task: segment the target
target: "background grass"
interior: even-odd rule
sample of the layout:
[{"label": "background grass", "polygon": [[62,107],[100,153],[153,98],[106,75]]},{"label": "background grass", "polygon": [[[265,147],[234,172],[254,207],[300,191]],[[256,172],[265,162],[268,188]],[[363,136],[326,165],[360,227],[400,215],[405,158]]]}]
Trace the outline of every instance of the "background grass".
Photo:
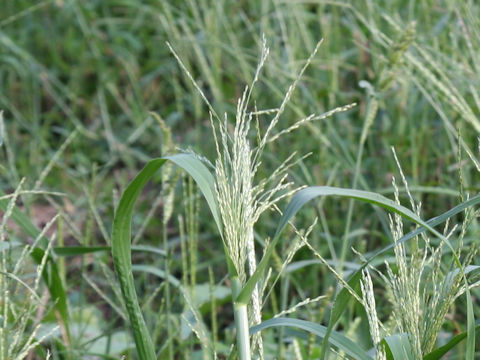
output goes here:
[{"label": "background grass", "polygon": [[[259,110],[277,107],[302,64],[322,37],[324,41],[280,121],[280,129],[311,113],[319,114],[337,106],[358,103],[354,109],[300,128],[269,147],[261,172],[267,174],[292,152],[313,154],[292,170],[291,177],[297,184],[353,187],[392,196],[391,179],[399,174],[390,147],[394,147],[415,199],[422,202],[424,220],[437,215],[458,204],[461,192],[477,194],[479,177],[475,162],[480,128],[480,58],[480,7],[473,1],[221,1],[38,1],[17,0],[0,3],[0,108],[3,114],[0,184],[5,193],[13,192],[25,176],[24,189],[58,191],[65,195],[21,195],[20,207],[40,229],[58,212],[54,245],[109,246],[114,209],[121,191],[148,159],[174,152],[175,147],[190,148],[212,159],[214,152],[207,107],[166,46],[169,41],[219,113],[232,114],[245,85],[251,83],[260,52],[261,34],[265,34],[271,54],[254,97]],[[134,220],[136,243],[166,250],[166,257],[144,251],[133,252],[133,262],[151,267],[136,273],[137,287],[146,317],[161,357],[200,356],[198,341],[191,333],[185,319],[195,322],[180,289],[190,290],[219,354],[227,354],[233,337],[227,287],[219,243],[211,218],[203,216],[205,205],[194,188],[180,185],[178,174],[164,179],[159,174],[138,205]],[[30,355],[44,358],[48,348],[54,358],[117,358],[122,353],[133,359],[132,340],[127,328],[109,251],[59,259],[70,308],[71,343],[66,344],[59,331]],[[327,199],[296,217],[297,227],[306,227],[318,215],[320,225],[310,235],[312,245],[340,271],[348,272],[349,262],[359,262],[350,245],[365,254],[391,242],[386,214],[369,206]],[[316,265],[288,271],[275,288],[264,309],[264,319],[305,299],[331,294],[337,282],[324,266]],[[371,346],[364,314],[353,304],[341,319],[340,329],[366,347]],[[287,358],[296,358],[291,333],[266,333],[266,348]],[[465,328],[464,300],[460,299],[446,322],[440,341]],[[328,299],[299,309],[296,316],[323,324],[328,319]],[[259,242],[272,232],[278,215],[263,217],[257,230]],[[11,224],[7,238],[25,245],[33,240]],[[307,338],[296,350],[315,358],[319,343]],[[478,228],[475,220],[464,238],[465,246],[477,240]],[[53,311],[40,313],[45,329],[56,322]],[[293,259],[297,264],[313,257],[304,249]],[[290,242],[287,236],[277,250],[285,255]],[[173,202],[173,214],[165,212],[165,196]],[[378,112],[368,115],[370,102],[378,101]],[[32,265],[21,274],[27,279],[36,272]],[[389,314],[387,304],[379,301],[379,313]],[[286,339],[285,348],[279,345],[278,335]],[[154,269],[162,269],[161,278],[155,277]],[[45,302],[48,311],[54,306],[50,299]],[[463,358],[460,346],[455,356]],[[474,302],[480,294],[473,290]],[[168,190],[177,188],[175,196]]]}]

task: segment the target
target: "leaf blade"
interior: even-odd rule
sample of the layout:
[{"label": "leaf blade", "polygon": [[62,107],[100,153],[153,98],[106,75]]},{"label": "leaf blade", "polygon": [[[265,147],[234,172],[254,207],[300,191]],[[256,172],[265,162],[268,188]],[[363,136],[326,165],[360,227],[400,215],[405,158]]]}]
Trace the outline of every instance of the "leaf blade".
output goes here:
[{"label": "leaf blade", "polygon": [[156,355],[154,346],[144,319],[141,310],[136,293],[132,271],[131,254],[131,225],[135,203],[146,184],[152,177],[164,164],[166,160],[161,158],[157,158],[147,163],[146,165],[129,184],[123,193],[116,211],[113,224],[112,235],[112,250],[113,260],[119,281],[133,333],[136,346],[139,358],[146,360],[156,360]]},{"label": "leaf blade", "polygon": [[400,334],[394,334],[383,339],[382,342],[385,345],[387,358],[389,360],[414,360],[413,355],[410,343],[407,334],[402,333]]},{"label": "leaf blade", "polygon": [[[186,171],[195,180],[208,204],[220,233],[222,228],[218,206],[216,202],[214,178],[203,163],[194,156],[187,154],[177,154],[175,155],[150,160],[145,166],[129,184],[121,197],[114,219],[112,234],[112,253],[116,270],[120,283],[127,310],[133,331],[138,353],[141,359],[150,360],[156,359],[154,346],[141,311],[135,289],[132,271],[131,252],[131,226],[134,205],[146,184],[168,159]],[[226,252],[227,262],[231,261]]]},{"label": "leaf blade", "polygon": [[[267,320],[251,328],[249,333],[252,335],[260,331],[270,327],[288,326],[303,329],[321,338],[325,337],[326,327],[309,321],[290,318],[284,318],[280,317]],[[335,346],[342,350],[347,354],[356,359],[363,360],[372,360],[372,357],[367,354],[367,352],[351,340],[340,333],[333,331],[329,341]]]},{"label": "leaf blade", "polygon": [[[452,349],[467,337],[467,332],[463,332],[455,336],[446,344],[434,350],[428,354],[423,357],[423,360],[438,360],[442,358],[446,353]],[[480,330],[480,325],[475,326],[475,331],[476,331]]]}]

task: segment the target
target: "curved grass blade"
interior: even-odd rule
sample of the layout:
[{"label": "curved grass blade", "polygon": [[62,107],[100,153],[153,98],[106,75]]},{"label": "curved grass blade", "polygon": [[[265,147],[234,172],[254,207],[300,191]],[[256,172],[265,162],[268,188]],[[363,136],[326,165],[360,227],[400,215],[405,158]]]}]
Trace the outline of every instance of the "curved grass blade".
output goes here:
[{"label": "curved grass blade", "polygon": [[[275,327],[286,326],[298,328],[305,330],[321,338],[325,337],[326,331],[326,327],[315,323],[303,320],[288,318],[283,318],[279,317],[265,321],[251,328],[249,333],[252,335],[260,331],[270,327]],[[341,333],[333,331],[330,336],[329,342],[355,359],[362,360],[371,360],[373,359],[365,350]]]},{"label": "curved grass blade", "polygon": [[[467,332],[464,332],[459,334],[454,337],[446,344],[436,349],[423,357],[423,360],[438,360],[442,358],[446,353],[452,349],[467,337]],[[476,333],[480,329],[480,325],[475,326],[475,331]]]},{"label": "curved grass blade", "polygon": [[[156,359],[154,347],[139,305],[133,281],[131,257],[131,225],[134,206],[141,192],[147,183],[166,161],[170,160],[188,172],[198,185],[208,204],[221,235],[221,224],[218,206],[216,202],[214,178],[203,163],[194,156],[187,154],[178,154],[176,155],[151,160],[130,183],[121,197],[114,219],[112,234],[112,249],[113,259],[120,283],[122,292],[133,331],[139,357],[143,360],[151,360]],[[230,269],[231,259],[227,256]]]},{"label": "curved grass blade", "polygon": [[400,334],[395,334],[387,337],[382,340],[386,350],[387,360],[414,360],[414,358],[409,340],[407,334],[404,333]]},{"label": "curved grass blade", "polygon": [[[466,352],[465,357],[466,355],[466,360],[474,360],[475,356],[475,320],[473,310],[473,305],[469,288],[468,284],[465,279],[466,287],[466,291],[465,292],[467,304],[467,339]],[[465,274],[464,277],[465,278]]]},{"label": "curved grass blade", "polygon": [[215,221],[218,230],[221,237],[227,262],[228,270],[231,278],[234,276],[238,276],[236,269],[223,241],[223,228],[215,193],[215,182],[214,178],[208,169],[199,159],[192,155],[183,153],[165,157],[165,158],[173,162],[177,165],[185,170],[195,181],[199,187],[208,204]]},{"label": "curved grass blade", "polygon": [[208,204],[213,216],[220,234],[222,233],[222,224],[220,216],[220,212],[217,203],[215,193],[215,182],[213,176],[204,164],[197,158],[189,154],[177,154],[175,155],[164,157],[185,170],[195,181],[199,187]]},{"label": "curved grass blade", "polygon": [[[475,205],[480,204],[480,194],[450,209],[444,213],[431,219],[425,222],[430,226],[433,227],[445,222],[448,219],[462,212],[466,209],[470,207]],[[408,233],[401,238],[395,243],[393,243],[383,248],[378,251],[368,259],[368,263],[369,262],[379,255],[383,254],[392,249],[396,246],[402,243],[419,235],[428,229],[424,227],[420,227]]]},{"label": "curved grass blade", "polygon": [[134,205],[140,194],[146,184],[156,172],[167,160],[160,158],[150,161],[132,181],[128,186],[122,196],[115,214],[112,233],[112,251],[114,264],[119,280],[122,293],[133,331],[134,338],[139,358],[142,360],[156,360],[156,355],[152,340],[144,319],[142,315],[140,306],[137,298],[132,271],[131,256],[131,224]]}]

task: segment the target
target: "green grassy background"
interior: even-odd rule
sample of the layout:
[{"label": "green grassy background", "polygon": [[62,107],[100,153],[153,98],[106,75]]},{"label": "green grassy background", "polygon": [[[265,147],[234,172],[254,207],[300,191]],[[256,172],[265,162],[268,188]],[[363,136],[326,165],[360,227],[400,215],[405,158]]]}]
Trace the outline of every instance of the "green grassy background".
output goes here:
[{"label": "green grassy background", "polygon": [[[114,210],[121,192],[148,159],[181,149],[192,149],[212,159],[214,152],[207,107],[165,44],[168,40],[220,115],[226,112],[233,119],[237,100],[253,78],[260,51],[261,37],[264,33],[271,53],[253,98],[259,109],[275,109],[318,41],[324,39],[319,51],[302,80],[277,128],[285,128],[311,113],[320,114],[338,106],[357,103],[353,110],[307,125],[287,135],[268,148],[260,175],[268,174],[293,152],[313,154],[292,169],[290,177],[298,185],[328,185],[371,190],[392,197],[391,176],[401,179],[390,147],[394,147],[415,199],[423,204],[422,217],[426,220],[458,204],[461,193],[477,194],[479,177],[477,169],[480,98],[480,7],[473,1],[229,1],[94,1],[61,0],[49,1],[1,1],[0,5],[0,108],[3,114],[0,185],[4,192],[13,192],[22,178],[27,178],[23,188],[61,192],[62,196],[22,196],[19,205],[40,228],[56,213],[61,213],[54,245],[108,246]],[[185,287],[195,289],[205,322],[212,330],[220,356],[227,354],[232,340],[232,310],[225,303],[225,269],[218,237],[197,193],[179,180],[161,188],[161,175],[143,195],[134,219],[135,230],[142,229],[135,242],[169,251],[167,259],[147,252],[134,253],[132,261],[165,270]],[[65,344],[58,333],[36,349],[34,357],[44,358],[48,347],[55,358],[119,358],[121,352],[134,359],[134,352],[108,251],[58,260],[67,288],[73,343]],[[386,213],[365,205],[330,199],[320,202],[296,218],[297,227],[306,227],[318,215],[320,224],[311,235],[311,244],[341,272],[338,259],[344,251],[346,261],[359,262],[350,245],[365,254],[391,242]],[[200,356],[198,343],[183,320],[190,315],[173,280],[166,296],[165,282],[142,271],[136,278],[147,321],[162,357]],[[265,318],[308,297],[331,294],[337,282],[325,268],[317,264],[284,275],[263,310]],[[341,320],[340,328],[365,347],[371,346],[363,313],[353,304]],[[296,315],[323,324],[328,317],[328,299],[300,309]],[[463,298],[446,321],[444,339],[465,327]],[[176,189],[172,215],[167,226],[167,249],[162,240],[163,199],[170,188]],[[267,350],[288,358],[296,358],[289,340],[283,349],[272,332],[266,335]],[[378,101],[378,111],[368,129],[361,159],[357,157],[371,97]],[[263,217],[256,231],[260,242],[272,232],[279,215],[273,214]],[[319,343],[307,338],[300,350],[314,359]],[[9,237],[24,244],[32,240],[12,225]],[[475,222],[466,235],[465,244],[477,241],[478,230]],[[44,326],[56,322],[48,300]],[[172,144],[157,118],[151,112],[158,114],[171,131]],[[218,284],[218,296],[211,302],[209,282]],[[300,251],[294,261],[313,259],[310,252]],[[289,244],[287,237],[276,252],[285,254]],[[260,128],[266,129],[269,117],[261,117]],[[379,308],[388,315],[388,305],[379,301]],[[170,339],[166,335],[166,322],[171,324]],[[462,359],[461,346],[454,355]],[[295,334],[282,333],[287,341]]]}]

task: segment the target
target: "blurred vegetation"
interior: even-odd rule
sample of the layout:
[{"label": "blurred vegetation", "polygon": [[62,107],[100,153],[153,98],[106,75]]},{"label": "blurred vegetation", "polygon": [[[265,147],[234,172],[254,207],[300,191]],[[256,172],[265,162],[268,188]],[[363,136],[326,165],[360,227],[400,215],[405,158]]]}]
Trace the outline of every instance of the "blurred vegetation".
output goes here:
[{"label": "blurred vegetation", "polygon": [[[8,0],[0,2],[0,108],[3,112],[0,187],[6,193],[12,193],[24,177],[23,189],[63,193],[59,195],[21,194],[16,203],[40,229],[58,212],[53,246],[109,246],[114,210],[120,194],[148,159],[190,148],[212,159],[214,148],[207,106],[166,45],[168,41],[220,115],[226,113],[232,118],[244,87],[252,82],[264,33],[271,52],[253,98],[258,109],[274,109],[282,102],[283,96],[319,40],[324,40],[281,119],[278,129],[286,128],[311,113],[320,114],[338,106],[356,103],[354,109],[307,125],[281,138],[269,147],[260,172],[267,175],[292,153],[311,155],[292,169],[290,177],[298,185],[328,185],[370,190],[392,197],[392,176],[400,177],[391,149],[395,149],[415,200],[422,203],[422,218],[428,219],[448,210],[469,194],[477,194],[479,181],[478,136],[480,129],[480,7],[474,0],[362,1],[202,0],[198,1],[70,0]],[[225,358],[233,338],[231,308],[225,306],[227,287],[219,240],[195,189],[185,187],[177,173],[166,184],[176,190],[172,215],[166,225],[167,243],[163,244],[162,219],[167,189],[160,173],[139,202],[134,220],[134,242],[167,250],[167,258],[147,252],[133,252],[133,262],[168,270],[174,280],[170,287],[171,304],[165,304],[165,282],[142,271],[136,278],[143,309],[162,358],[200,357],[198,343],[184,321],[190,314],[174,281],[195,292],[202,313],[216,340],[218,353]],[[55,359],[135,357],[109,251],[58,259],[70,307],[72,342],[66,345],[59,330],[28,356],[45,359],[47,348]],[[391,243],[387,213],[364,205],[327,198],[295,219],[298,228],[306,227],[318,216],[320,225],[310,235],[311,244],[340,272],[349,270],[343,264],[360,261],[350,249],[351,245],[363,255]],[[332,293],[337,282],[323,266],[312,266],[285,274],[262,311],[266,318],[307,298]],[[371,345],[363,313],[353,303],[340,322],[340,329],[367,348]],[[463,298],[446,322],[440,343],[457,331],[464,330]],[[323,324],[328,317],[328,300],[303,307],[299,316]],[[271,232],[279,215],[265,215],[256,231],[260,242]],[[33,240],[12,224],[7,235],[10,242],[29,243]],[[46,328],[57,322],[53,312],[32,313],[32,324],[38,315]],[[300,351],[314,359],[320,343],[310,339]],[[477,240],[478,228],[474,220],[464,239],[465,247]],[[295,358],[291,343],[287,341],[281,356]],[[266,350],[275,349],[279,340],[268,334]],[[294,261],[312,259],[311,253],[302,249]],[[34,264],[24,269],[25,278],[35,278]],[[290,242],[284,240],[276,252],[285,254]],[[261,117],[260,129],[266,129],[269,117]],[[174,328],[166,338],[167,323]],[[194,245],[184,240],[197,237]],[[55,305],[46,300],[47,311]],[[478,303],[478,291],[473,291],[474,299]]]}]

